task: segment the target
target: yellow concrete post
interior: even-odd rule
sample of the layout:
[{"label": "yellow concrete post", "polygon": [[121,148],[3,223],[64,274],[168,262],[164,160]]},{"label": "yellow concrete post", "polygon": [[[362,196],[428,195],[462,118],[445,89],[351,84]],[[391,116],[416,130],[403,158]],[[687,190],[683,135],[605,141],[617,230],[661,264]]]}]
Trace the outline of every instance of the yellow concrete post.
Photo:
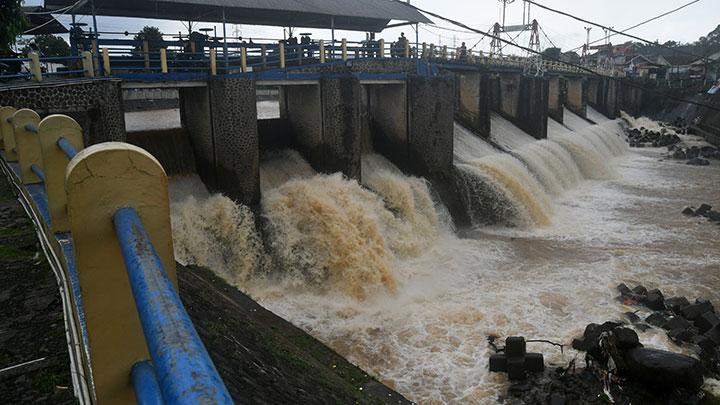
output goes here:
[{"label": "yellow concrete post", "polygon": [[29,63],[30,67],[30,71],[32,75],[32,80],[37,81],[42,81],[42,70],[39,59],[39,56],[37,52],[29,52],[28,55],[30,60]]},{"label": "yellow concrete post", "polygon": [[447,51],[447,46],[443,46],[442,49],[442,59],[447,59],[448,52]]},{"label": "yellow concrete post", "polygon": [[341,42],[341,50],[342,60],[345,61],[347,60],[347,41],[344,37]]},{"label": "yellow concrete post", "polygon": [[20,168],[20,178],[23,184],[35,184],[43,181],[32,171],[31,166],[34,164],[42,168],[43,166],[42,155],[38,134],[26,126],[33,126],[36,130],[41,118],[35,111],[28,109],[20,109],[12,116],[12,122],[16,146],[17,156]]},{"label": "yellow concrete post", "polygon": [[147,39],[143,41],[143,58],[145,61],[145,69],[150,69],[150,44]]},{"label": "yellow concrete post", "polygon": [[148,40],[143,40],[142,46],[143,52],[144,65],[145,69],[149,69],[150,67],[149,43]]},{"label": "yellow concrete post", "polygon": [[2,138],[2,147],[4,150],[5,161],[12,162],[17,161],[15,149],[14,133],[12,125],[9,120],[14,115],[17,110],[13,107],[5,106],[0,108],[0,138]]},{"label": "yellow concrete post", "polygon": [[320,63],[323,64],[324,64],[326,59],[325,50],[325,45],[323,40],[320,40],[319,43],[319,53]]},{"label": "yellow concrete post", "polygon": [[241,47],[241,65],[242,71],[243,73],[247,72],[247,48],[243,47],[242,49]]},{"label": "yellow concrete post", "polygon": [[110,62],[109,55],[109,51],[106,47],[102,49],[102,53],[104,72],[105,76],[110,76],[111,74]]},{"label": "yellow concrete post", "polygon": [[162,73],[168,73],[167,56],[166,48],[161,48],[160,51],[160,57],[161,69]]},{"label": "yellow concrete post", "polygon": [[210,67],[211,75],[216,75],[217,73],[216,52],[215,48],[210,48]]},{"label": "yellow concrete post", "polygon": [[429,46],[429,52],[428,59],[430,59],[434,58],[435,54],[435,45],[431,43]]},{"label": "yellow concrete post", "polygon": [[147,152],[133,145],[116,142],[96,144],[81,151],[69,164],[66,170],[67,205],[74,245],[79,281],[81,288],[90,349],[90,359],[98,404],[128,404],[136,402],[130,377],[131,367],[138,361],[149,357],[123,258],[113,225],[113,216],[120,207],[132,207],[137,211],[170,279],[177,287],[170,226],[167,176],[158,161]]},{"label": "yellow concrete post", "polygon": [[385,43],[384,39],[380,39],[378,42],[379,46],[379,50],[378,57],[383,58],[385,55]]},{"label": "yellow concrete post", "polygon": [[279,50],[280,64],[280,68],[285,68],[285,53],[284,44],[281,40],[279,43]]},{"label": "yellow concrete post", "polygon": [[421,58],[423,59],[427,58],[427,45],[424,41],[422,44],[422,51]]},{"label": "yellow concrete post", "polygon": [[405,58],[409,58],[410,56],[410,46],[409,41],[405,40],[405,45],[404,54]]},{"label": "yellow concrete post", "polygon": [[88,51],[84,51],[82,54],[83,58],[82,62],[83,64],[83,68],[85,77],[94,77],[95,75],[94,69],[93,66],[93,60],[92,53]]},{"label": "yellow concrete post", "polygon": [[65,189],[65,170],[70,160],[63,151],[59,148],[57,143],[60,138],[64,138],[78,151],[83,150],[83,134],[81,126],[72,118],[64,115],[55,114],[44,118],[38,125],[38,134],[42,156],[45,179],[45,186],[53,233],[70,232],[70,224],[67,212],[67,201]]}]

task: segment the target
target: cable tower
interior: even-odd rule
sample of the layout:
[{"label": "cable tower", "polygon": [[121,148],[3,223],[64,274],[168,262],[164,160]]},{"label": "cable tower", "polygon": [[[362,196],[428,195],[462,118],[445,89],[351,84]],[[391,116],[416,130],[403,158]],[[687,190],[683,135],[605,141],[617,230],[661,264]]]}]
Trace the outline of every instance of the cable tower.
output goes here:
[{"label": "cable tower", "polygon": [[515,2],[515,0],[498,0],[502,5],[502,14],[501,12],[502,23],[499,22],[494,25],[493,32],[494,38],[491,43],[491,51],[490,56],[495,57],[502,56],[503,43],[499,38],[502,33],[519,32],[518,36],[527,31],[530,32],[530,39],[528,48],[537,53],[527,52],[526,59],[523,68],[524,73],[539,76],[544,75],[542,57],[539,53],[541,50],[539,27],[537,20],[531,19],[530,10],[531,3],[523,0],[523,19],[522,24],[516,25],[506,25],[506,18],[507,6]]}]

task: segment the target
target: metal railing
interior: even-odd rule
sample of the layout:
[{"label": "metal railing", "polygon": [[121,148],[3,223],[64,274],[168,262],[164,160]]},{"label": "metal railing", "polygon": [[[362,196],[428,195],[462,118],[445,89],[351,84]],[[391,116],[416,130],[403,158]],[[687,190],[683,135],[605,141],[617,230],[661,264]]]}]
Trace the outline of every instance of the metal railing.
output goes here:
[{"label": "metal railing", "polygon": [[[118,243],[131,294],[150,359],[133,359],[134,364],[126,370],[119,370],[121,374],[126,372],[139,404],[186,404],[207,403],[230,404],[232,400],[182,303],[174,285],[133,203],[128,203],[126,207],[115,210],[110,219],[117,239],[101,243]],[[62,174],[60,188],[71,197],[73,192],[65,183],[76,166],[93,153],[82,153],[82,130],[72,118],[53,114],[38,122],[27,122],[29,110],[17,110],[7,121],[14,123],[12,133],[0,133],[7,140],[18,130],[28,131],[37,142],[37,150],[22,149],[17,157],[17,163],[4,162],[3,167],[11,167],[16,178],[20,178],[20,167],[27,165],[32,156],[42,155],[44,160],[30,165],[31,170],[41,180],[40,184],[24,183],[25,188],[35,190],[27,194],[35,201],[35,207],[62,204],[58,212],[67,215],[69,202],[53,192],[48,175]],[[98,325],[87,324],[85,313],[87,308],[80,291],[90,291],[98,286],[84,283],[83,278],[77,275],[89,272],[77,259],[79,241],[72,238],[75,228],[57,228],[62,219],[51,210],[36,209],[38,221],[44,221],[37,229],[46,229],[49,237],[42,239],[59,243],[63,247],[47,249],[65,258],[58,262],[62,266],[60,279],[65,281],[62,290],[72,296],[72,314],[66,314],[66,321],[72,325],[71,329],[82,330],[84,350],[76,353],[71,349],[74,364],[84,364],[84,371],[72,373],[81,376],[85,390],[98,390],[97,386],[84,380],[84,376],[92,370],[92,358],[97,351],[87,338],[90,329]],[[147,153],[134,147],[115,146],[115,151],[134,155],[133,159],[151,159]],[[92,394],[78,394],[81,403],[87,403]],[[95,151],[104,151],[101,143],[93,147]],[[129,155],[116,158],[125,161]],[[124,308],[122,303],[112,302],[110,306],[117,304]],[[64,159],[57,160],[58,152]],[[93,291],[96,296],[104,292]],[[79,325],[74,323],[74,319],[79,319]]]},{"label": "metal railing", "polygon": [[93,77],[94,73],[92,67],[92,56],[90,52],[79,56],[44,57],[35,52],[30,52],[27,58],[4,58],[0,59],[0,82],[4,82],[21,79],[36,81],[41,81],[47,78]]}]

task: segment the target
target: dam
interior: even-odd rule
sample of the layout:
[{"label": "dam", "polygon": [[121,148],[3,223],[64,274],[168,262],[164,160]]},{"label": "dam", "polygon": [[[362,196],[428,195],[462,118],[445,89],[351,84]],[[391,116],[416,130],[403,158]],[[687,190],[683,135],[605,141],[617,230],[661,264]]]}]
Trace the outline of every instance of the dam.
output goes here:
[{"label": "dam", "polygon": [[[720,204],[716,96],[698,93],[698,86],[660,91],[645,79],[603,66],[498,54],[403,40],[340,41],[335,30],[380,32],[390,23],[374,9],[331,17],[309,10],[263,14],[266,9],[201,5],[209,21],[241,23],[258,20],[331,29],[331,40],[250,40],[190,32],[186,38],[147,40],[75,32],[74,55],[60,58],[74,68],[48,73],[46,66],[59,59],[32,53],[25,59],[30,71],[0,78],[0,263],[7,290],[0,289],[0,302],[13,309],[0,330],[8,366],[0,363],[0,398],[71,403],[413,403],[429,404],[551,403],[590,403],[604,395],[619,402],[666,399],[649,376],[635,374],[618,351],[651,350],[690,362],[701,384],[673,387],[671,399],[719,398],[720,322],[712,305],[720,302],[720,228],[711,204]],[[416,30],[433,16],[405,3],[369,0]],[[543,372],[530,372],[524,358],[519,380],[510,342],[523,337],[522,357],[540,354]],[[161,1],[132,11],[145,19],[157,14]],[[507,374],[492,365],[499,355],[506,359]],[[89,6],[50,2],[82,13]],[[108,17],[129,12],[106,4]],[[179,9],[163,9],[167,18],[183,17]],[[589,336],[597,331],[598,345],[592,349]],[[622,379],[602,378],[619,370]],[[537,20],[527,23],[538,34]]]}]

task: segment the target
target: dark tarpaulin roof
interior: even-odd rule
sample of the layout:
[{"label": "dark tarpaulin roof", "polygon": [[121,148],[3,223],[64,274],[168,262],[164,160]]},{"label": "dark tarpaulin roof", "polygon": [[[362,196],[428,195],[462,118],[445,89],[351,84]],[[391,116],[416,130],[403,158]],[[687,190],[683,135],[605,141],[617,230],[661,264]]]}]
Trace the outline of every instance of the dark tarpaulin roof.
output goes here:
[{"label": "dark tarpaulin roof", "polygon": [[29,27],[23,35],[61,34],[68,33],[68,29],[58,21],[51,14],[33,14],[36,13],[45,13],[49,11],[39,7],[23,7],[22,10],[25,14],[29,22]]},{"label": "dark tarpaulin roof", "polygon": [[[227,23],[318,28],[330,28],[333,15],[336,29],[379,32],[383,30],[391,20],[410,22],[432,23],[427,18],[413,8],[392,0],[95,0],[96,15],[101,15],[191,21],[222,22],[222,13],[224,9]],[[76,0],[45,0],[45,6],[50,9],[66,7],[74,4]],[[72,11],[76,14],[91,14],[90,2],[86,1]]]}]

